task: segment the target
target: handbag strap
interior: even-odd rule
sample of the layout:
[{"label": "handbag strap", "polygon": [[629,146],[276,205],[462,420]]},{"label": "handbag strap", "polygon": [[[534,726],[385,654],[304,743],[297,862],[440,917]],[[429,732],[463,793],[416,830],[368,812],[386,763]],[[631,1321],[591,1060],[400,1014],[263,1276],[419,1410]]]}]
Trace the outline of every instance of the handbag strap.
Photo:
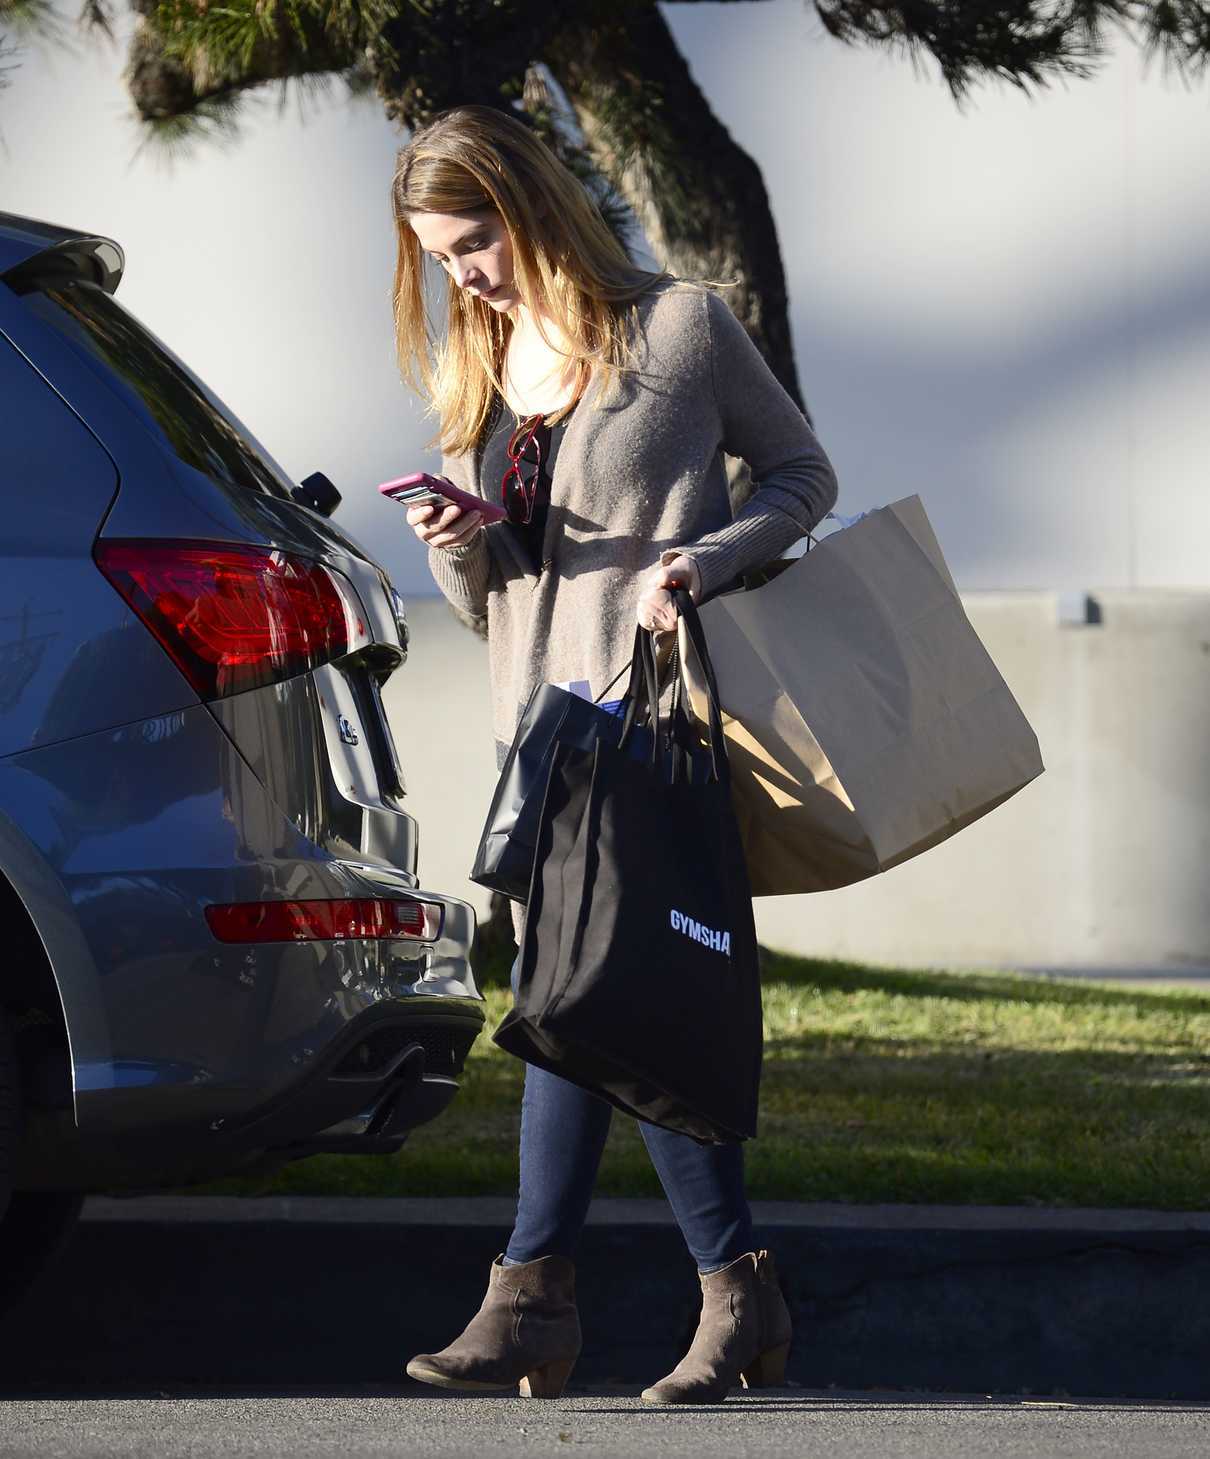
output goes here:
[{"label": "handbag strap", "polygon": [[637,625],[630,669],[630,678],[624,701],[626,705],[623,727],[619,741],[619,748],[625,748],[629,742],[632,730],[641,713],[646,712],[646,722],[651,732],[651,747],[649,762],[652,769],[658,769],[660,753],[658,726],[659,685],[654,651],[648,631]]},{"label": "handbag strap", "polygon": [[605,696],[613,687],[623,675],[629,672],[633,672],[633,662],[624,665],[610,681],[596,698],[593,702],[599,704],[603,701]]},{"label": "handbag strap", "polygon": [[690,718],[685,707],[685,691],[684,678],[679,658],[674,666],[669,738],[671,750],[671,781],[678,784],[682,779],[688,784],[692,784],[694,738]]},{"label": "handbag strap", "polygon": [[[658,771],[662,757],[662,738],[659,726],[660,683],[654,633],[637,626],[624,701],[625,711],[619,747],[626,748],[636,723],[647,725],[651,732],[650,768]],[[682,617],[703,672],[708,709],[708,742],[713,780],[728,785],[730,776],[716,677],[697,609],[687,591],[674,588],[673,597],[678,613]],[[672,698],[667,737],[671,783],[691,783],[694,739],[689,713],[681,657],[674,651],[672,667]],[[610,687],[626,672],[625,668],[611,682]]]}]

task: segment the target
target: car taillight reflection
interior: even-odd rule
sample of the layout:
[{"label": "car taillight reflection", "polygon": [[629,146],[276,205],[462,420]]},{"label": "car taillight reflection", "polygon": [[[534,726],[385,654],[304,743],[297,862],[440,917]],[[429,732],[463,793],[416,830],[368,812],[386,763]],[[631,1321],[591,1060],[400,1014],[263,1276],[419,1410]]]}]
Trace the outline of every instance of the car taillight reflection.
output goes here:
[{"label": "car taillight reflection", "polygon": [[153,633],[202,699],[219,698],[298,675],[351,651],[364,631],[350,586],[345,592],[335,573],[316,562],[272,549],[217,543],[105,540],[97,544],[96,561],[104,574]]},{"label": "car taillight reflection", "polygon": [[281,942],[307,940],[381,939],[434,940],[440,934],[442,915],[441,904],[412,900],[334,900],[281,901],[209,905],[204,912],[213,936],[225,943]]}]

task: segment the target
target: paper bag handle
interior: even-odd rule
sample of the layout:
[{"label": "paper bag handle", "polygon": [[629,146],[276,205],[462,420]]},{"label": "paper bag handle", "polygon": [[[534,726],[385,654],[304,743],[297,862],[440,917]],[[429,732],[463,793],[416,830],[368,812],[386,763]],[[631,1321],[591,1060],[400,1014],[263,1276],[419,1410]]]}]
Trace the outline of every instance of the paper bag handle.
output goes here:
[{"label": "paper bag handle", "polygon": [[[698,610],[687,590],[678,588],[673,591],[673,600],[699,662],[705,682],[708,711],[709,746],[714,778],[722,784],[729,783],[729,765],[724,734],[717,681]],[[674,713],[678,712],[687,721],[687,715],[684,705],[684,669],[679,649],[675,656]],[[674,750],[674,771],[677,764]]]}]

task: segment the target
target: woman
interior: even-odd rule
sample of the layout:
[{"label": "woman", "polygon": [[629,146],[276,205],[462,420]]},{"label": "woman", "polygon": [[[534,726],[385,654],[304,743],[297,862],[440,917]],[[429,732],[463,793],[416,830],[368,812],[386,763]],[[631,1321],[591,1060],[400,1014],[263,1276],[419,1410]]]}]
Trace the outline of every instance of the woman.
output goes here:
[{"label": "woman", "polygon": [[[607,228],[584,188],[519,121],[489,108],[465,107],[441,115],[401,150],[392,191],[398,241],[394,315],[404,376],[428,395],[440,420],[444,473],[455,485],[508,506],[510,520],[484,525],[480,512],[427,506],[407,511],[441,591],[461,614],[486,621],[498,763],[502,762],[533,686],[550,680],[597,698],[631,658],[635,621],[658,634],[676,628],[669,587],[680,581],[698,602],[770,559],[813,528],[836,500],[835,474],[810,428],[725,304],[707,289],[636,268]],[[410,1376],[441,1386],[558,1397],[580,1350],[573,1259],[612,1116],[609,1104],[547,1072],[527,1066],[522,1110],[518,1214],[506,1252],[493,1263],[483,1306],[454,1344],[408,1363]],[[770,1255],[756,1249],[743,1181],[742,1146],[702,1146],[688,1137],[643,1124],[643,1138],[701,1276],[704,1309],[690,1352],[674,1371],[642,1394],[651,1403],[718,1402],[741,1377],[749,1384],[780,1382],[791,1328]],[[438,350],[428,335],[423,287],[425,253],[448,278],[448,334]],[[760,487],[732,520],[722,452],[744,457]],[[524,909],[512,908],[519,943]]]}]

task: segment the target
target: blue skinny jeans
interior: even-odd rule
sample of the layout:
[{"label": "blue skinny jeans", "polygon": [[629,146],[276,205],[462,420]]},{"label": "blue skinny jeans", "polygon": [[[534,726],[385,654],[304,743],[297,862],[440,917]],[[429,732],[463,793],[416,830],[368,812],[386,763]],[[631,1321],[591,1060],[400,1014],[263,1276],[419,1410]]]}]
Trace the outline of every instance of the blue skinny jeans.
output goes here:
[{"label": "blue skinny jeans", "polygon": [[[613,1112],[610,1103],[545,1070],[526,1065],[520,1137],[520,1180],[517,1218],[504,1256],[508,1262],[527,1262],[550,1254],[572,1258],[588,1211]],[[755,1248],[751,1216],[744,1185],[742,1144],[701,1145],[689,1137],[640,1121],[639,1130],[688,1248],[700,1272],[716,1270]],[[512,968],[512,987],[515,995],[520,958]]]}]

